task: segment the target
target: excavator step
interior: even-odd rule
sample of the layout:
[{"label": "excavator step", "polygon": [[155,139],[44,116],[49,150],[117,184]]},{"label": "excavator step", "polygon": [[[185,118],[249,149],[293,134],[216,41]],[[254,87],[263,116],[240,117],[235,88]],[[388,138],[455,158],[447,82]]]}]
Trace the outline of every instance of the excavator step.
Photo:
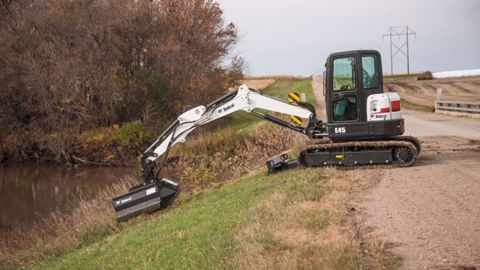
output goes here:
[{"label": "excavator step", "polygon": [[126,194],[113,198],[112,201],[116,214],[117,221],[123,221],[143,213],[150,213],[165,207],[173,201],[177,195],[178,191],[178,184],[175,182],[165,178],[164,178],[157,182],[155,181],[148,183],[142,184],[134,187]]}]

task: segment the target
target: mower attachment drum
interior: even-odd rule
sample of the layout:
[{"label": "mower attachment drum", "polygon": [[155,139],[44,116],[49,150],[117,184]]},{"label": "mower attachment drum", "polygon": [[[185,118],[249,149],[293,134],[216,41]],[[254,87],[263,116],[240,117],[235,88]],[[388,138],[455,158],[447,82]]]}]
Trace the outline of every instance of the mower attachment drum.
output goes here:
[{"label": "mower attachment drum", "polygon": [[117,221],[124,221],[134,216],[144,213],[150,213],[167,206],[177,196],[178,190],[178,183],[165,178],[163,179],[133,187],[129,192],[125,194],[112,199],[113,205],[116,212],[116,217]]}]

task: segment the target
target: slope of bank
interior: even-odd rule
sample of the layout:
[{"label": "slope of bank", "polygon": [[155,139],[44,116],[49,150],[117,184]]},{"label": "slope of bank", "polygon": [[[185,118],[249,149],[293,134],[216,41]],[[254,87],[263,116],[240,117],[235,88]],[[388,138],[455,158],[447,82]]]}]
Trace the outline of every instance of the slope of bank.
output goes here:
[{"label": "slope of bank", "polygon": [[[124,224],[117,233],[104,237],[93,243],[62,255],[49,257],[39,265],[37,269],[83,269],[108,268],[183,269],[215,268],[254,269],[343,269],[376,268],[387,269],[394,268],[400,260],[391,254],[381,240],[374,238],[365,238],[359,228],[355,209],[348,207],[351,194],[365,188],[355,172],[339,171],[335,169],[308,169],[302,168],[267,176],[263,167],[247,175],[216,189],[179,200],[174,207],[166,212],[140,218]],[[314,99],[309,80],[292,81],[284,80],[267,89],[266,93],[282,97],[290,90],[305,91],[308,99]],[[232,119],[241,127],[238,131],[248,129],[248,119],[242,117]]]},{"label": "slope of bank", "polygon": [[[118,233],[104,237],[93,243],[59,256],[48,257],[35,269],[130,269],[134,268],[151,269],[223,269],[227,268],[242,269],[358,269],[366,267],[381,268],[393,268],[399,260],[387,253],[380,241],[362,239],[356,232],[351,213],[346,208],[346,203],[352,190],[351,186],[357,186],[359,180],[353,174],[332,169],[308,169],[302,168],[267,176],[263,169],[257,170],[246,176],[215,190],[198,194],[172,208],[165,212],[143,217],[123,224]],[[334,181],[339,178],[347,181]]]},{"label": "slope of bank", "polygon": [[[167,269],[184,269],[205,268],[216,266],[223,268],[230,263],[228,259],[238,247],[236,243],[235,237],[242,229],[247,227],[257,213],[251,209],[271,196],[289,197],[296,196],[306,197],[309,192],[306,187],[309,183],[314,185],[317,189],[311,193],[312,200],[319,199],[322,194],[319,172],[309,170],[301,173],[303,180],[297,181],[298,172],[293,171],[274,177],[265,177],[263,172],[257,172],[217,191],[197,195],[188,203],[160,215],[144,217],[141,221],[135,221],[124,225],[121,232],[115,235],[107,237],[98,242],[58,257],[51,257],[41,264],[37,269],[86,269],[105,268],[128,269],[138,267],[156,269],[160,268]],[[258,235],[258,239],[245,239],[257,242],[261,247],[274,250],[277,243],[267,235]],[[312,217],[312,226],[321,226],[329,221],[324,214],[317,217]],[[286,197],[282,203],[284,207],[288,207]]]}]

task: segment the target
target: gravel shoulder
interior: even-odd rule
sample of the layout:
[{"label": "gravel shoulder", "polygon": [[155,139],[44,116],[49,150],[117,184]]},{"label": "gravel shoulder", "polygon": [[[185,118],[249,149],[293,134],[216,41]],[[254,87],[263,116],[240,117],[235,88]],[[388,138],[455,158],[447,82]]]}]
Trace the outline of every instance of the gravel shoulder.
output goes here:
[{"label": "gravel shoulder", "polygon": [[393,250],[404,258],[403,265],[406,269],[443,268],[449,268],[480,266],[480,178],[480,142],[458,137],[421,137],[425,148],[414,166],[406,168],[383,168],[365,172],[365,178],[372,174],[376,174],[379,180],[376,186],[360,195],[359,206],[367,227],[373,229],[372,233],[379,235],[388,242],[394,244]]},{"label": "gravel shoulder", "polygon": [[[406,269],[468,269],[480,268],[480,120],[410,111],[405,111],[404,115],[406,123],[406,134],[418,137],[422,142],[423,149],[414,166],[406,168],[380,167],[357,170],[364,182],[374,183],[370,188],[359,193],[352,201],[364,225],[362,234],[379,236],[385,240],[392,250],[403,258],[402,267]],[[316,97],[323,99],[322,90],[313,84]],[[321,80],[317,85],[322,85]]]}]

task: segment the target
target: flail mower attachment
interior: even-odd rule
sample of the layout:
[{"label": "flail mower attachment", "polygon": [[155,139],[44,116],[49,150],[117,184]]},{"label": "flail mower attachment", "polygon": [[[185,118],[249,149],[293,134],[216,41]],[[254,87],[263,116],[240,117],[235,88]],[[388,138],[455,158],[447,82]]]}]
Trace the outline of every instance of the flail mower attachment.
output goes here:
[{"label": "flail mower attachment", "polygon": [[177,183],[166,178],[148,183],[146,183],[132,187],[129,192],[125,194],[112,199],[113,205],[116,212],[116,218],[118,222],[123,221],[143,213],[150,213],[165,207],[169,205],[177,195],[178,189],[178,185]]},{"label": "flail mower attachment", "polygon": [[118,222],[123,221],[143,213],[150,213],[166,207],[173,202],[179,191],[179,184],[166,178],[159,177],[160,171],[156,172],[155,169],[155,162],[144,159],[142,161],[142,176],[144,180],[144,183],[130,188],[129,192],[125,194],[112,199],[113,206],[116,212],[116,218]]}]

